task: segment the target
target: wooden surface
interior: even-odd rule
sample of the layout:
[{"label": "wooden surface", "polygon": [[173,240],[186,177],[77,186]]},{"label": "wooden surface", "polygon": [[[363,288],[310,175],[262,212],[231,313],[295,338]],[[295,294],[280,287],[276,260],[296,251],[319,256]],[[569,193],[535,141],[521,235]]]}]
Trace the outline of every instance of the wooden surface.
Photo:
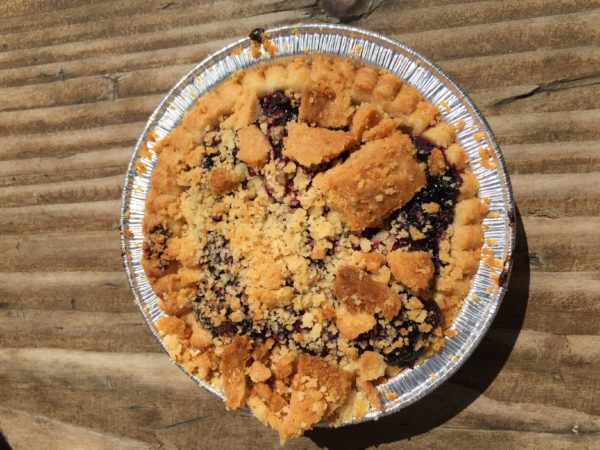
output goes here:
[{"label": "wooden surface", "polygon": [[[208,54],[258,26],[327,20],[313,1],[276,1],[268,0],[203,2],[196,0],[2,0],[0,4],[0,426],[0,445],[20,449],[278,449],[276,435],[242,412],[226,413],[221,402],[203,391],[167,360],[133,304],[121,262],[117,221],[123,176],[135,141],[149,115],[167,91],[184,73]],[[432,448],[600,448],[600,57],[600,0],[518,0],[496,1],[442,0],[387,1],[369,16],[356,21],[357,25],[397,38],[438,62],[473,96],[491,124],[507,159],[519,212],[516,263],[508,294],[494,325],[477,351],[455,377],[419,404],[377,422],[338,430],[317,430],[286,446],[291,449]]]}]

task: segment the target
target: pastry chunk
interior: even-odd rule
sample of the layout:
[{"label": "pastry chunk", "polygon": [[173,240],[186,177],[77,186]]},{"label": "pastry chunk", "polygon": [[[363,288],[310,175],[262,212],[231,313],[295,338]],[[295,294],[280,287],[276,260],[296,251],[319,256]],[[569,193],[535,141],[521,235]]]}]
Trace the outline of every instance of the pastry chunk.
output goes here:
[{"label": "pastry chunk", "polygon": [[441,150],[434,148],[431,153],[428,159],[428,163],[429,169],[430,174],[435,176],[442,175],[446,170],[446,165],[445,161],[444,156]]},{"label": "pastry chunk", "polygon": [[426,102],[420,101],[416,106],[415,110],[411,113],[408,119],[408,125],[413,129],[413,133],[418,135],[424,132],[429,127],[436,123],[436,118],[439,113],[439,108]]},{"label": "pastry chunk", "polygon": [[378,73],[374,68],[368,67],[363,67],[358,70],[354,81],[352,85],[352,96],[358,100],[364,101],[370,98],[376,86],[378,78]]},{"label": "pastry chunk", "polygon": [[304,88],[302,94],[304,100],[301,104],[299,112],[299,119],[309,124],[315,124],[322,127],[341,128],[349,124],[350,117],[353,111],[349,94],[345,92],[336,91],[333,86],[320,80],[319,82],[309,82]]},{"label": "pastry chunk", "polygon": [[374,97],[384,101],[392,101],[396,96],[400,90],[402,84],[400,80],[396,77],[388,73],[383,72],[378,78],[377,83],[373,91],[373,95]]},{"label": "pastry chunk", "polygon": [[365,273],[355,267],[350,266],[346,266],[339,269],[336,275],[333,287],[336,297],[343,302],[348,310],[353,313],[358,313],[365,312],[371,314],[379,314],[387,320],[391,320],[398,313],[400,306],[400,298],[389,288],[385,284],[374,281]]},{"label": "pastry chunk", "polygon": [[224,382],[223,387],[226,400],[226,405],[228,409],[234,409],[243,406],[249,392],[246,378],[246,364],[250,357],[251,343],[247,338],[238,336],[228,345],[223,349],[223,353],[221,357],[221,370]]},{"label": "pastry chunk", "polygon": [[336,309],[336,325],[342,337],[349,340],[355,339],[360,335],[369,331],[376,325],[376,319],[373,313],[356,311],[351,312],[344,304]]},{"label": "pastry chunk", "polygon": [[365,380],[374,380],[383,376],[384,376],[385,372],[386,365],[383,357],[381,354],[371,351],[365,351],[361,356],[358,361],[360,377]]},{"label": "pastry chunk", "polygon": [[402,85],[398,94],[388,107],[391,114],[396,115],[403,115],[408,116],[415,111],[417,105],[421,99],[421,97],[415,88],[407,84],[402,84]]},{"label": "pastry chunk", "polygon": [[298,370],[292,382],[292,393],[289,408],[289,412],[284,421],[280,434],[283,442],[292,436],[296,436],[321,420],[326,414],[330,414],[341,406],[352,386],[353,378],[351,374],[330,365],[317,356],[301,355],[298,360]]},{"label": "pastry chunk", "polygon": [[221,196],[234,190],[238,185],[240,181],[239,177],[233,172],[227,169],[220,167],[215,168],[209,173],[207,181],[208,188],[216,195]]},{"label": "pastry chunk", "polygon": [[322,177],[315,180],[315,184],[325,192],[328,205],[340,213],[345,224],[354,232],[379,224],[391,212],[410,201],[415,193],[424,187],[426,182],[424,168],[416,161],[414,148],[408,136],[397,133],[388,138],[369,142],[355,152],[342,164],[327,171]]},{"label": "pastry chunk", "polygon": [[453,141],[455,136],[454,131],[454,127],[448,123],[442,122],[430,128],[423,133],[422,136],[427,139],[435,145],[439,147],[446,148],[451,145]]},{"label": "pastry chunk", "polygon": [[417,292],[428,288],[431,282],[435,269],[431,258],[427,252],[421,251],[412,252],[398,251],[393,251],[388,255],[387,259],[392,272],[396,279],[413,291]]},{"label": "pastry chunk", "polygon": [[384,117],[382,110],[373,104],[365,102],[358,107],[352,119],[352,124],[350,130],[356,137],[359,140],[363,140],[363,133],[377,125]]},{"label": "pastry chunk", "polygon": [[284,142],[283,155],[297,162],[303,166],[308,167],[328,162],[339,155],[344,151],[355,145],[356,140],[353,134],[342,131],[335,131],[324,128],[316,127],[310,127],[305,124],[290,122],[287,129],[288,136],[284,138]]},{"label": "pastry chunk", "polygon": [[238,130],[239,148],[238,158],[254,169],[260,169],[268,161],[272,148],[272,147],[267,137],[254,125],[249,125]]}]

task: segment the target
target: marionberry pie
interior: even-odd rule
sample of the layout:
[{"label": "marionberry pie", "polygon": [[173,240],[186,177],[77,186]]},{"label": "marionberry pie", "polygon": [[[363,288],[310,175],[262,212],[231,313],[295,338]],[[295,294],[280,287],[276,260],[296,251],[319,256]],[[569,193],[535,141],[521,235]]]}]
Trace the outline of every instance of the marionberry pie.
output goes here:
[{"label": "marionberry pie", "polygon": [[382,408],[376,385],[439,350],[478,268],[483,238],[482,220],[488,209],[478,197],[478,183],[463,149],[454,142],[455,127],[440,120],[439,108],[424,100],[415,88],[387,72],[339,58],[309,56],[278,60],[236,73],[206,94],[188,111],[177,128],[153,147],[158,157],[145,203],[143,267],[165,313],[156,324],[172,357],[188,371],[223,391],[228,410],[248,406],[259,420],[275,428],[284,442],[323,420],[333,424],[363,416],[372,408]]}]

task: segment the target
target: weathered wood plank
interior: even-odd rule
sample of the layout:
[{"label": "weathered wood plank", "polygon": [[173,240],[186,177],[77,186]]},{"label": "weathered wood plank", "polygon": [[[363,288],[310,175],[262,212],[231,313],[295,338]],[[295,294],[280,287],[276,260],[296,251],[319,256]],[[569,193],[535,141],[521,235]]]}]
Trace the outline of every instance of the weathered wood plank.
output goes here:
[{"label": "weathered wood plank", "polygon": [[600,182],[600,172],[591,172],[589,173],[555,174],[541,174],[513,175],[511,181],[516,202],[522,215],[531,215],[541,217],[557,218],[567,216],[594,216],[600,209],[600,190],[598,186]]},{"label": "weathered wood plank", "polygon": [[120,199],[124,176],[121,174],[102,178],[36,184],[20,186],[11,186],[3,188],[0,192],[0,203],[4,208],[67,203],[94,202],[104,200]]},{"label": "weathered wood plank", "polygon": [[[545,47],[556,49],[591,45],[600,38],[600,32],[597,25],[600,13],[596,11],[587,11],[578,13],[544,17],[529,18],[474,25],[466,27],[456,27],[456,23],[450,28],[437,28],[432,31],[419,31],[408,34],[391,35],[432,58],[440,60],[502,54],[525,52]],[[452,39],[448,39],[448,34],[452,34]],[[517,28],[520,33],[514,33]]]},{"label": "weathered wood plank", "polygon": [[71,204],[67,203],[46,205],[23,206],[8,208],[0,208],[0,227],[5,235],[56,231],[65,233],[77,231],[117,230],[118,226],[118,213],[120,205],[120,200],[106,200]]},{"label": "weathered wood plank", "polygon": [[478,107],[483,113],[492,115],[522,113],[552,112],[570,110],[590,110],[600,108],[600,102],[598,98],[600,93],[600,74],[596,77],[585,78],[581,80],[565,81],[539,85],[528,85],[474,90],[470,92]]},{"label": "weathered wood plank", "polygon": [[[552,333],[575,335],[581,334],[588,335],[600,335],[600,322],[588,318],[597,317],[600,312],[600,272],[552,272],[536,271],[529,274],[519,272],[513,273],[509,287],[509,297],[513,296],[523,299],[527,299],[527,314],[524,318],[523,327],[530,330]],[[510,311],[503,307],[497,321],[498,326],[511,328],[518,319],[516,311]]]},{"label": "weathered wood plank", "polygon": [[88,428],[78,427],[42,416],[25,413],[0,407],[0,421],[5,437],[13,450],[36,448],[44,448],[50,450],[72,450],[81,449],[81,444],[85,442],[86,447],[101,450],[130,450],[138,449],[148,450],[154,447],[145,442],[111,435],[107,433],[102,433]]},{"label": "weathered wood plank", "polygon": [[[156,48],[161,45],[154,45],[151,35],[143,42],[131,36],[160,32],[164,35],[163,42],[171,36],[177,36],[178,40],[169,46],[183,45],[194,40],[204,40],[219,36],[235,37],[245,25],[249,25],[248,32],[255,26],[268,24],[273,25],[281,21],[310,15],[313,11],[315,2],[308,0],[291,2],[278,6],[267,0],[252,0],[241,3],[232,1],[215,3],[211,2],[190,2],[186,7],[162,9],[156,6],[149,14],[148,10],[152,5],[137,6],[144,9],[133,14],[113,15],[105,20],[98,20],[92,28],[86,23],[48,29],[32,30],[25,34],[16,34],[4,36],[7,47],[11,49],[32,48],[41,48],[44,59],[44,48],[55,44],[62,45],[66,42],[82,42],[85,46],[89,41],[109,38],[111,46],[127,40],[122,37],[134,38],[129,47],[134,43],[136,49],[145,48]],[[196,27],[194,39],[185,32],[186,27],[189,31]],[[99,42],[99,51],[105,50],[103,44]],[[241,28],[235,28],[236,23],[243,24]],[[61,57],[60,47],[57,55]]]},{"label": "weathered wood plank", "polygon": [[500,144],[531,143],[584,140],[592,140],[598,137],[598,129],[600,125],[600,111],[595,109],[590,111],[567,111],[544,113],[509,114],[498,116],[488,116],[487,119]]},{"label": "weathered wood plank", "polygon": [[169,3],[159,0],[134,0],[127,2],[104,0],[69,8],[44,11],[38,11],[34,14],[6,17],[0,25],[0,31],[1,35],[22,34],[28,34],[22,29],[26,26],[36,26],[40,29],[52,29],[58,25],[65,26],[107,20],[125,14],[132,16],[136,14],[151,14],[164,9],[175,8],[187,8],[191,4],[199,3],[188,0],[180,0],[177,4],[163,8]]},{"label": "weathered wood plank", "polygon": [[385,7],[375,10],[372,14],[361,21],[361,25],[379,32],[386,33],[397,30],[401,30],[405,33],[439,29],[441,23],[448,27],[470,27],[485,24],[543,16],[559,15],[588,10],[598,7],[600,3],[596,0],[591,1],[581,0],[527,0],[521,1],[470,2],[465,2],[460,6],[452,4],[442,5],[437,2],[423,2],[418,6],[413,2],[390,2]]},{"label": "weathered wood plank", "polygon": [[0,272],[0,309],[34,310],[43,305],[44,310],[119,313],[133,313],[139,311],[134,303],[133,297],[125,274],[123,270],[116,272],[84,272],[80,271],[64,272]]},{"label": "weathered wood plank", "polygon": [[55,233],[24,235],[0,235],[0,246],[2,257],[0,261],[0,272],[29,271],[90,271],[111,272],[124,270],[120,254],[119,232],[115,229],[110,231],[83,232],[79,231],[70,233],[59,232]]},{"label": "weathered wood plank", "polygon": [[125,313],[107,313],[95,311],[90,312],[77,310],[65,311],[37,310],[0,310],[0,341],[4,347],[48,347],[99,351],[104,352],[158,352],[162,350],[159,345],[153,338],[140,313],[136,311]]},{"label": "weathered wood plank", "polygon": [[125,100],[119,99],[99,101],[89,104],[82,104],[16,111],[0,112],[0,134],[39,133],[50,132],[55,133],[67,130],[71,131],[101,126],[117,125],[125,122],[144,121],[161,101],[164,95],[157,95],[133,97]]},{"label": "weathered wood plank", "polygon": [[541,173],[545,174],[556,173],[585,173],[600,170],[600,141],[582,141],[580,142],[567,142],[503,145],[501,149],[506,161],[511,178],[517,174]]},{"label": "weathered wood plank", "polygon": [[[600,49],[592,46],[567,49],[542,49],[524,52],[438,61],[439,65],[444,69],[464,88],[468,90],[495,87],[501,87],[530,84],[550,84],[562,80],[582,80],[586,78],[597,78],[600,61]],[[565,75],[565,67],[569,68]]]},{"label": "weathered wood plank", "polygon": [[92,128],[84,130],[66,131],[58,133],[40,134],[26,134],[3,138],[3,145],[0,149],[0,160],[45,157],[67,157],[75,155],[83,151],[104,149],[114,147],[133,147],[146,122],[125,123],[109,126]]},{"label": "weathered wood plank", "polygon": [[[570,217],[558,219],[554,219],[535,217],[523,217],[529,254],[529,259],[531,270],[557,271],[595,271],[600,270],[600,261],[598,255],[600,240],[600,218],[596,217]],[[523,251],[522,247],[517,244],[518,251]]]},{"label": "weathered wood plank", "polygon": [[62,157],[36,157],[25,160],[14,160],[0,161],[0,187],[11,187],[28,184],[48,183],[105,177],[119,175],[124,178],[124,173],[132,155],[133,147],[113,148],[105,150],[76,153]]},{"label": "weathered wood plank", "polygon": [[52,0],[44,3],[37,0],[26,0],[24,1],[3,3],[0,9],[0,15],[9,17],[12,16],[21,16],[27,14],[32,14],[39,11],[58,10],[63,10],[68,8],[85,4],[85,0]]}]

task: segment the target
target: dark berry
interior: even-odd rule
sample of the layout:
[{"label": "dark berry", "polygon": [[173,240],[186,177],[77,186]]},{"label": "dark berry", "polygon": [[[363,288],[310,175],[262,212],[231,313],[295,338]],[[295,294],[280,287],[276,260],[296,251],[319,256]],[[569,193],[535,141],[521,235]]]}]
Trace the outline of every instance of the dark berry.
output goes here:
[{"label": "dark berry", "polygon": [[211,169],[214,166],[215,162],[214,157],[209,156],[205,156],[202,162],[202,167],[207,170]]},{"label": "dark berry", "polygon": [[259,43],[261,43],[262,37],[263,33],[264,35],[265,29],[263,28],[255,28],[250,32],[249,37],[252,41]]},{"label": "dark berry", "polygon": [[414,146],[415,146],[417,154],[417,159],[422,162],[425,162],[431,153],[434,147],[428,140],[420,136],[416,136],[412,135],[411,138]]}]

